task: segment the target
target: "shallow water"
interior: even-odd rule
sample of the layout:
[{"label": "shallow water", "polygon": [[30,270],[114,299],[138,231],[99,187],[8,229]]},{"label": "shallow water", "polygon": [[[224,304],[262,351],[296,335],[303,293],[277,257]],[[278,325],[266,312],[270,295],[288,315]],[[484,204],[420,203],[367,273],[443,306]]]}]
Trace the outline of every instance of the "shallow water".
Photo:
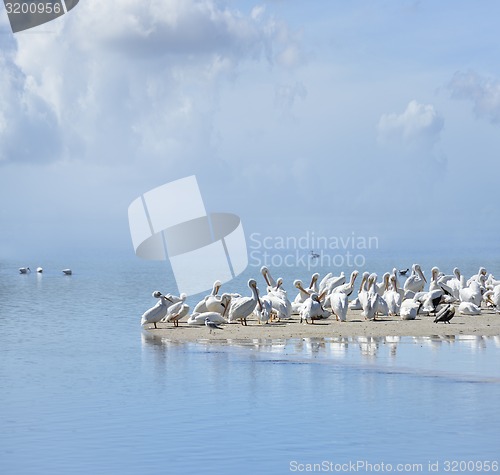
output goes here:
[{"label": "shallow water", "polygon": [[59,263],[44,263],[45,274],[17,275],[17,263],[2,262],[0,266],[0,395],[0,474],[60,474],[271,473],[288,473],[300,463],[366,461],[372,463],[422,463],[421,473],[428,473],[428,461],[443,463],[447,460],[490,460],[499,459],[500,341],[499,337],[365,338],[231,341],[205,341],[181,344],[148,336],[139,327],[140,314],[155,301],[149,296],[153,289],[162,287],[163,267],[132,261],[108,263],[75,263],[73,277],[61,276]]}]

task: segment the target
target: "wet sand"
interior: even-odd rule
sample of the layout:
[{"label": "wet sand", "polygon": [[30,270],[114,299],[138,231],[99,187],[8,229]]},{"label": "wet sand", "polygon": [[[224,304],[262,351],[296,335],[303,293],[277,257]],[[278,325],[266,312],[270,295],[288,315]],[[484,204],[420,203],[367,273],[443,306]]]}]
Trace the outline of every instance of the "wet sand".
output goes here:
[{"label": "wet sand", "polygon": [[449,324],[441,323],[433,323],[434,317],[419,315],[416,320],[403,321],[398,317],[380,317],[375,321],[366,321],[359,311],[349,311],[346,322],[339,322],[333,317],[310,324],[300,324],[300,316],[294,316],[289,320],[260,325],[254,316],[247,319],[247,326],[236,323],[222,325],[223,330],[214,330],[211,335],[206,326],[190,326],[186,324],[187,317],[180,321],[179,327],[175,327],[170,323],[159,323],[156,330],[152,324],[144,327],[147,332],[158,337],[179,341],[195,341],[208,338],[219,339],[245,339],[268,338],[284,339],[292,338],[333,337],[343,336],[348,337],[364,336],[371,337],[396,336],[412,336],[457,335],[492,336],[500,336],[500,315],[491,310],[482,309],[482,315],[474,316],[462,316],[456,314]]}]

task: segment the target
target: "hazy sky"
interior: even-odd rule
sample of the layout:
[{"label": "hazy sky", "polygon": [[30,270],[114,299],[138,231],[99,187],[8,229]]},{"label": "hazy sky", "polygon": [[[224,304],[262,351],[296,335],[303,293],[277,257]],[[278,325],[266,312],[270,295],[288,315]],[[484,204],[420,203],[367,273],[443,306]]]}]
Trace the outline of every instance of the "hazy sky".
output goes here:
[{"label": "hazy sky", "polygon": [[0,257],[48,255],[66,251],[133,252],[128,229],[127,206],[141,193],[175,179],[196,174],[208,210],[234,212],[241,217],[247,234],[299,235],[308,231],[323,235],[363,234],[380,236],[382,245],[462,245],[472,237],[498,247],[500,230],[498,187],[500,172],[500,3],[496,1],[336,1],[82,0],[74,10],[55,21],[21,34],[11,35],[4,7],[0,5]]}]

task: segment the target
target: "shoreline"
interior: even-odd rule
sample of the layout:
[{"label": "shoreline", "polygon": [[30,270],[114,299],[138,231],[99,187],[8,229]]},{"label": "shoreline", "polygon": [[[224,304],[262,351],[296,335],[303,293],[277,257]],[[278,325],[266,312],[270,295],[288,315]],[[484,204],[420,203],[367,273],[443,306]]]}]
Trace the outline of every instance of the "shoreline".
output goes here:
[{"label": "shoreline", "polygon": [[260,325],[255,317],[248,318],[248,325],[244,326],[239,323],[224,324],[221,330],[214,330],[212,334],[206,326],[191,326],[181,320],[178,327],[174,327],[172,323],[159,323],[156,330],[152,324],[142,328],[148,335],[180,342],[193,342],[210,339],[218,340],[225,339],[250,340],[262,338],[281,339],[305,338],[346,337],[383,337],[388,336],[407,337],[430,337],[439,335],[454,336],[500,336],[500,315],[489,309],[483,309],[481,315],[475,316],[468,316],[456,315],[449,324],[441,323],[433,323],[434,317],[419,315],[416,320],[402,320],[398,317],[380,317],[375,321],[365,321],[360,310],[349,310],[346,322],[339,322],[333,317],[310,324],[300,323],[300,317],[295,315],[291,319]]}]

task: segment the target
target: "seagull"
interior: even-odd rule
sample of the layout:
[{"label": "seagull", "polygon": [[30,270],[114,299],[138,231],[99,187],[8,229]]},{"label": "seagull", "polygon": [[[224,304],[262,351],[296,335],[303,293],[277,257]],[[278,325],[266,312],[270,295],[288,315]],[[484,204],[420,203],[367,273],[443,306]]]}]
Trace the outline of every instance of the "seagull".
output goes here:
[{"label": "seagull", "polygon": [[19,268],[20,275],[21,274],[27,274],[31,272],[30,268],[28,267],[23,267]]},{"label": "seagull", "polygon": [[66,275],[72,275],[72,270],[70,269],[63,269],[62,272]]},{"label": "seagull", "polygon": [[404,270],[399,270],[399,275],[404,276],[406,276],[409,271],[409,268],[408,268]]},{"label": "seagull", "polygon": [[434,323],[440,322],[449,323],[452,318],[453,318],[455,313],[455,308],[450,304],[448,304],[442,308],[437,314],[435,318]]},{"label": "seagull", "polygon": [[43,273],[43,268],[42,267],[38,267],[36,271],[38,272],[36,273]]},{"label": "seagull", "polygon": [[224,330],[223,329],[223,328],[219,326],[215,322],[211,321],[209,317],[206,317],[205,320],[205,324],[210,331],[210,335],[216,329]]}]

